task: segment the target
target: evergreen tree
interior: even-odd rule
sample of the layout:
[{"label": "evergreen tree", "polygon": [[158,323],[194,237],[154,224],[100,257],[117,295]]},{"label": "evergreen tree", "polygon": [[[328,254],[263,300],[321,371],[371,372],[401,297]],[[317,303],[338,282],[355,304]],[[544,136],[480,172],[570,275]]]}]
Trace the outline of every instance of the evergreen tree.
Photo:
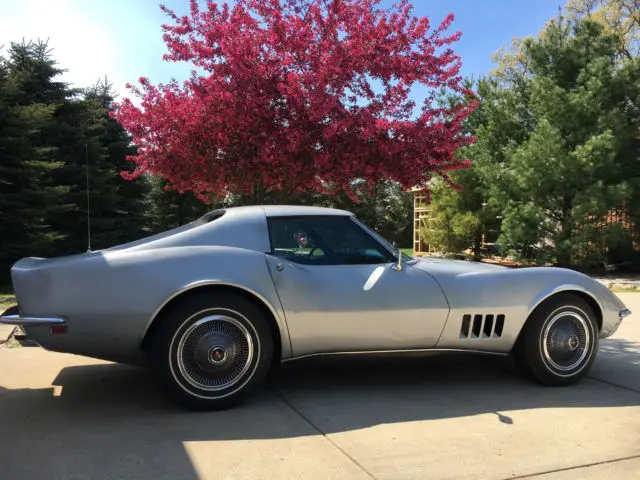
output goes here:
[{"label": "evergreen tree", "polygon": [[111,84],[104,80],[66,100],[56,114],[56,123],[51,132],[52,142],[57,146],[58,158],[64,165],[56,177],[58,184],[67,185],[67,192],[61,197],[65,208],[59,209],[53,217],[52,222],[65,236],[54,251],[60,255],[84,252],[90,244],[92,250],[106,248],[140,238],[146,233],[146,186],[143,180],[126,181],[119,173],[131,168],[125,157],[135,151],[124,129],[109,116],[113,96]]},{"label": "evergreen tree", "polygon": [[97,102],[87,101],[82,98],[80,91],[74,91],[56,111],[55,120],[46,131],[47,137],[56,150],[58,160],[64,166],[52,177],[55,184],[66,186],[66,192],[60,196],[61,207],[51,214],[51,222],[63,235],[54,248],[55,255],[64,255],[85,252],[88,246],[87,229],[87,173],[89,178],[89,192],[92,200],[91,209],[92,248],[103,248],[106,244],[103,235],[109,235],[113,228],[113,223],[108,216],[115,204],[115,190],[109,181],[110,172],[105,157],[104,149],[100,142],[101,126],[104,115]]},{"label": "evergreen tree", "polygon": [[53,80],[61,72],[52,59],[46,43],[12,43],[8,51],[8,56],[0,61],[0,212],[3,220],[0,225],[0,236],[3,240],[3,247],[0,251],[0,283],[8,283],[10,265],[23,256],[32,255],[48,256],[52,246],[60,237],[60,233],[49,222],[51,212],[57,210],[59,196],[65,192],[65,188],[55,184],[51,179],[62,166],[55,158],[56,152],[47,141],[45,133],[66,93],[66,85]]},{"label": "evergreen tree", "polygon": [[376,185],[372,191],[367,190],[363,182],[352,187],[356,196],[357,202],[343,194],[337,196],[325,194],[318,199],[312,199],[312,202],[326,206],[351,211],[363,222],[390,242],[396,242],[397,247],[408,247],[413,245],[413,197],[411,193],[404,190],[398,183],[391,181],[382,181]]},{"label": "evergreen tree", "polygon": [[[640,175],[637,152],[632,148],[640,127],[637,111],[640,94],[640,60],[636,58],[619,60],[617,56],[617,38],[605,33],[601,24],[587,20],[568,22],[561,17],[549,23],[540,38],[523,40],[521,47],[522,69],[517,70],[502,86],[485,125],[477,131],[485,155],[491,154],[491,143],[499,145],[503,156],[486,174],[493,201],[502,207],[503,218],[501,242],[520,255],[535,247],[537,259],[565,266],[602,261],[597,247],[605,245],[617,228],[597,229],[597,223],[610,209],[629,199]],[[526,138],[512,142],[497,127],[506,122],[516,123],[515,138],[526,132]]]},{"label": "evergreen tree", "polygon": [[111,85],[106,78],[85,92],[85,101],[94,107],[100,121],[99,142],[103,149],[103,160],[105,164],[106,179],[115,187],[115,199],[112,211],[103,213],[112,219],[112,227],[111,234],[105,240],[107,244],[121,244],[140,238],[148,233],[148,218],[150,184],[146,177],[125,181],[120,172],[133,172],[134,164],[127,160],[128,156],[137,154],[137,150],[131,142],[131,138],[120,124],[110,116],[115,95]]},{"label": "evergreen tree", "polygon": [[168,182],[160,177],[151,176],[147,177],[150,187],[149,197],[151,206],[149,223],[152,233],[159,233],[189,223],[211,210],[222,205],[216,204],[207,204],[200,200],[190,191],[181,193],[171,188]]},{"label": "evergreen tree", "polygon": [[[449,173],[449,180],[438,177],[433,179],[429,205],[429,214],[430,220],[428,226],[421,227],[421,233],[425,242],[435,247],[437,251],[445,253],[458,253],[468,248],[472,249],[476,258],[480,257],[483,238],[487,241],[495,240],[496,232],[499,228],[498,211],[489,201],[488,188],[482,175],[483,169],[489,169],[495,160],[494,155],[484,156],[476,143],[462,148],[455,153],[458,158],[470,158],[471,164],[469,168],[459,170]],[[480,101],[477,109],[465,120],[463,134],[474,136],[485,121],[485,109],[490,108],[493,100],[490,85],[485,78],[477,82],[478,93],[466,97],[465,101]],[[460,97],[448,94],[440,97],[440,103],[446,106],[461,101]],[[468,79],[464,82],[470,91],[474,86],[473,79]]]}]

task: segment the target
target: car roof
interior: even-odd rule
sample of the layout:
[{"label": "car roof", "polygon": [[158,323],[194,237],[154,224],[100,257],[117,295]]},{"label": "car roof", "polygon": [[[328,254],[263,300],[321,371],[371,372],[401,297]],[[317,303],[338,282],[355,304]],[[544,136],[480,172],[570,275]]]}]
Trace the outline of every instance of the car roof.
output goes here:
[{"label": "car roof", "polygon": [[349,211],[325,207],[290,205],[256,205],[254,206],[249,206],[231,207],[224,209],[230,212],[237,211],[249,211],[262,212],[268,217],[297,216],[314,215],[337,216],[353,216],[354,214]]}]

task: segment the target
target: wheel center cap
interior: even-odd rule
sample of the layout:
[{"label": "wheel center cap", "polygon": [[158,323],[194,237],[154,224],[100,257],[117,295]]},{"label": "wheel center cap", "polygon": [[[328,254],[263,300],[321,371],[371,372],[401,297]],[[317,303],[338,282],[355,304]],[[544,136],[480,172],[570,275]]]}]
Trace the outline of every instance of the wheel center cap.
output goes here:
[{"label": "wheel center cap", "polygon": [[208,357],[210,363],[215,364],[219,364],[225,361],[227,357],[227,353],[225,348],[221,346],[214,346],[209,350]]},{"label": "wheel center cap", "polygon": [[577,349],[579,345],[579,339],[574,334],[567,339],[567,345],[569,349],[569,350],[573,351]]}]

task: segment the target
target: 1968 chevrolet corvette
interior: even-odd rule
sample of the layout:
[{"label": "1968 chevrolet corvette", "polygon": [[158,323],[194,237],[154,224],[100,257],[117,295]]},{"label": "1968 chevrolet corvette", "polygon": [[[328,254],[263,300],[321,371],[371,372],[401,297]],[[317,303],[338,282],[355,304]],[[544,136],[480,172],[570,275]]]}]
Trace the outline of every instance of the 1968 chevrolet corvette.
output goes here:
[{"label": "1968 chevrolet corvette", "polygon": [[147,364],[179,402],[188,408],[215,409],[235,405],[257,388],[275,363],[311,355],[339,353],[397,352],[438,349],[512,354],[528,376],[545,385],[574,384],[587,373],[597,353],[599,340],[611,336],[629,311],[613,293],[589,277],[570,270],[555,268],[507,268],[480,263],[405,256],[347,211],[315,207],[285,206],[254,206],[215,210],[182,227],[134,242],[99,251],[58,258],[23,258],[13,265],[11,273],[18,306],[0,315],[0,323],[22,325],[28,338],[50,351],[66,352],[123,363]]}]

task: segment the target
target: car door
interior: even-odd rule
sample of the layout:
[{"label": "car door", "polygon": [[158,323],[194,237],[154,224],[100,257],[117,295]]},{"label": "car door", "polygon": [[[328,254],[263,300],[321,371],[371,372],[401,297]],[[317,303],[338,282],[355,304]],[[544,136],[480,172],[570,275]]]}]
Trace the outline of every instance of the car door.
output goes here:
[{"label": "car door", "polygon": [[284,311],[295,356],[324,352],[387,350],[399,350],[431,347],[435,345],[442,331],[448,315],[448,304],[439,286],[430,275],[405,263],[400,270],[394,268],[397,262],[393,254],[351,217],[347,216],[315,216],[268,217],[271,252],[266,256],[269,269]]}]

